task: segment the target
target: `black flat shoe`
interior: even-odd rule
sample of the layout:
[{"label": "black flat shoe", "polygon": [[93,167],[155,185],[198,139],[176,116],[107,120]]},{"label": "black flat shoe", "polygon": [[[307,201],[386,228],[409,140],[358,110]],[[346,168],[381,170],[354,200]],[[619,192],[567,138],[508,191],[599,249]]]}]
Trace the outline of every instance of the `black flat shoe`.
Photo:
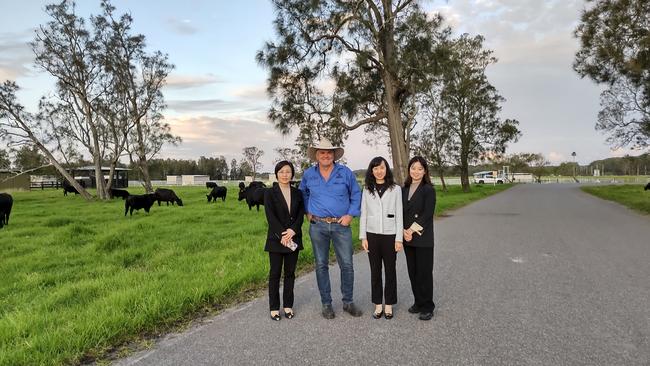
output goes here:
[{"label": "black flat shoe", "polygon": [[389,320],[393,318],[393,314],[391,313],[385,313],[384,315],[385,319]]},{"label": "black flat shoe", "polygon": [[291,319],[295,317],[293,316],[295,316],[293,312],[285,312],[285,314],[284,314],[287,319]]},{"label": "black flat shoe", "polygon": [[280,315],[278,314],[274,314],[276,315],[272,315],[270,316],[272,320],[276,321],[280,321],[281,319]]},{"label": "black flat shoe", "polygon": [[408,308],[408,312],[413,314],[417,313],[421,312],[420,311],[417,305],[413,304],[415,305],[412,305],[412,306]]},{"label": "black flat shoe", "polygon": [[373,311],[372,317],[375,319],[380,319],[382,317],[383,313],[383,311],[382,311],[378,313],[374,313]]},{"label": "black flat shoe", "polygon": [[433,315],[433,312],[423,312],[419,314],[419,319],[422,320],[426,321],[432,319]]}]

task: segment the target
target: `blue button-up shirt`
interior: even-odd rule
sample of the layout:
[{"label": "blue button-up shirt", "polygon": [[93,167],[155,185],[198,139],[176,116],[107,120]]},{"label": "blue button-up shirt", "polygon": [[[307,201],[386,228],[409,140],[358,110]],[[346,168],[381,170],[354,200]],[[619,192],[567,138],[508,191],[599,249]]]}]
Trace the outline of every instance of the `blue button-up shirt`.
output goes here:
[{"label": "blue button-up shirt", "polygon": [[353,173],[348,167],[334,162],[334,166],[327,182],[320,173],[318,164],[309,168],[305,171],[299,187],[303,194],[306,212],[313,215],[321,217],[340,217],[344,215],[360,216],[361,191]]}]

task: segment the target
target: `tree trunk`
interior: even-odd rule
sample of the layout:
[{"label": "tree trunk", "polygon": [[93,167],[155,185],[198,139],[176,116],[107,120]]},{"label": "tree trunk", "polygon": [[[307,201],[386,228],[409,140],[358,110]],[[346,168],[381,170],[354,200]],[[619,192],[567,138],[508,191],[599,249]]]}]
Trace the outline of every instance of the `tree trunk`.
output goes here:
[{"label": "tree trunk", "polygon": [[441,180],[442,190],[446,192],[447,191],[447,187],[444,179],[444,175],[441,169],[439,169],[439,176]]},{"label": "tree trunk", "polygon": [[138,165],[141,172],[142,173],[143,183],[146,193],[153,193],[153,189],[148,169],[148,166],[144,142],[144,138],[140,119],[136,123],[138,139]]},{"label": "tree trunk", "polygon": [[461,172],[461,183],[463,192],[467,193],[470,192],[470,185],[468,175],[468,162],[467,155],[465,154],[461,154],[461,164],[460,168]]},{"label": "tree trunk", "polygon": [[114,159],[110,164],[109,171],[109,177],[108,181],[106,185],[106,190],[107,196],[108,198],[112,198],[111,190],[113,187],[113,178],[115,174],[115,170],[117,163]]},{"label": "tree trunk", "polygon": [[399,74],[395,71],[398,67],[395,42],[394,19],[392,11],[392,1],[388,0],[383,0],[382,3],[384,11],[384,28],[380,31],[378,52],[384,64],[382,75],[385,88],[385,103],[387,110],[387,118],[392,158],[394,166],[394,177],[397,184],[402,185],[407,177],[408,151],[406,148],[406,143],[404,127],[402,123],[401,108],[399,97],[399,83],[395,76]]},{"label": "tree trunk", "polygon": [[[99,156],[99,152],[96,150],[93,153],[93,158],[95,169],[95,179],[97,194],[98,198],[103,200],[107,198],[101,164],[102,162]],[[95,145],[95,149],[99,147],[96,143]]]},{"label": "tree trunk", "polygon": [[93,199],[89,192],[76,181],[56,159],[45,146],[40,143],[30,132],[29,134],[31,140],[48,159],[57,170],[77,191],[83,198],[89,201]]}]

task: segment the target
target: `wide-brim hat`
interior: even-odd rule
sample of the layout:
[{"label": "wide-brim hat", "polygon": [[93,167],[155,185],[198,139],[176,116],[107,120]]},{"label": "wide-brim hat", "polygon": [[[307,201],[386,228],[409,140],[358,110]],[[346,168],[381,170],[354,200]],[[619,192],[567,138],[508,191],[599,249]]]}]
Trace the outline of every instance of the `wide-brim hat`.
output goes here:
[{"label": "wide-brim hat", "polygon": [[344,149],[340,147],[333,146],[329,140],[325,138],[321,138],[317,145],[308,147],[307,152],[309,159],[313,161],[317,161],[316,156],[316,152],[319,150],[334,150],[334,160],[336,161],[340,159],[344,154]]}]

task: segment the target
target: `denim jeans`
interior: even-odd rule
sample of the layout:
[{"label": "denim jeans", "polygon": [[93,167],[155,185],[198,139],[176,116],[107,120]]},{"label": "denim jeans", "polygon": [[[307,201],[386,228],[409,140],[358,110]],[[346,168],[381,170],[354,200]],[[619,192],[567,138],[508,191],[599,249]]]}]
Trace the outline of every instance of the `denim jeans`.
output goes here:
[{"label": "denim jeans", "polygon": [[354,281],[352,235],[350,226],[343,226],[337,223],[333,223],[329,224],[321,221],[315,221],[311,223],[309,231],[315,259],[317,283],[323,305],[331,305],[332,301],[331,294],[331,288],[329,274],[329,257],[330,241],[333,245],[341,276],[341,286],[342,300],[345,305],[353,302],[353,287]]}]

